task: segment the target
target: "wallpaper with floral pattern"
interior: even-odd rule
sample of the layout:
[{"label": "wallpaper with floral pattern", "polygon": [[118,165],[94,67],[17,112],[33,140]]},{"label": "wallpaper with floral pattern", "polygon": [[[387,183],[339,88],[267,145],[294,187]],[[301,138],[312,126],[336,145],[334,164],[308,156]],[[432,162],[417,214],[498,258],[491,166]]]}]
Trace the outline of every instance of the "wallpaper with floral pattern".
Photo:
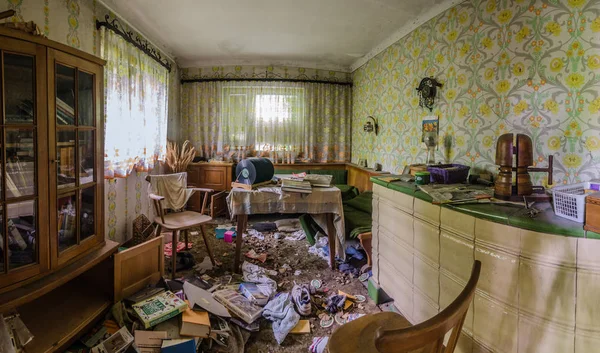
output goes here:
[{"label": "wallpaper with floral pattern", "polygon": [[[95,26],[96,18],[103,19],[108,10],[95,0],[0,0],[0,11],[12,9],[17,13],[8,21],[34,21],[49,39],[66,44],[95,55],[100,56],[99,34]],[[105,181],[105,227],[106,235],[111,239],[122,242],[132,237],[132,220],[142,213],[152,218],[153,211],[147,196],[147,182],[144,180],[146,173],[132,173],[127,179],[111,179]],[[169,78],[169,121],[175,121],[178,113],[179,103],[179,73],[175,67]],[[170,129],[171,134],[175,133]]]},{"label": "wallpaper with floral pattern", "polygon": [[304,80],[314,80],[334,82],[352,82],[352,74],[345,72],[298,67],[274,66],[219,66],[207,67],[185,68],[181,69],[181,79],[188,79],[211,78],[257,78],[255,79],[275,78]]},{"label": "wallpaper with floral pattern", "polygon": [[[388,48],[354,72],[352,160],[366,158],[370,164],[381,162],[386,170],[401,172],[404,165],[425,162],[426,150],[421,141],[421,122],[425,116],[434,115],[440,118],[440,144],[435,160],[466,164],[476,169],[496,172],[495,149],[498,136],[507,132],[525,133],[533,139],[535,164],[540,167],[546,166],[551,153],[555,158],[555,183],[571,183],[600,177],[600,1],[586,0],[472,0],[463,3],[437,16]],[[438,92],[433,112],[420,107],[416,89],[422,77],[433,76],[444,85]],[[368,115],[378,117],[381,129],[379,136],[365,133],[362,128]],[[544,173],[534,173],[535,184],[548,184]]]}]

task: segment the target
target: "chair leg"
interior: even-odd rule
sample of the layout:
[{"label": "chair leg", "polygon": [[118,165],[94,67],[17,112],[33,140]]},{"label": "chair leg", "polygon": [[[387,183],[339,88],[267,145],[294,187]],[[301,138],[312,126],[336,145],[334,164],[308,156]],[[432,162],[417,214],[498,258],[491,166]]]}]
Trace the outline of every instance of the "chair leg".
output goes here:
[{"label": "chair leg", "polygon": [[184,231],[185,243],[185,247],[187,251],[189,249],[188,242],[188,238],[189,230],[184,230],[183,233]]},{"label": "chair leg", "polygon": [[216,264],[214,257],[210,246],[204,229],[204,225],[201,225],[200,227],[201,231],[204,241],[206,248],[210,258],[213,265],[214,267]]},{"label": "chair leg", "polygon": [[157,224],[155,231],[155,237],[161,236],[160,235],[162,230],[162,226],[159,224]]},{"label": "chair leg", "polygon": [[177,248],[179,231],[173,229],[172,236],[172,279],[175,279],[176,272],[177,256]]}]

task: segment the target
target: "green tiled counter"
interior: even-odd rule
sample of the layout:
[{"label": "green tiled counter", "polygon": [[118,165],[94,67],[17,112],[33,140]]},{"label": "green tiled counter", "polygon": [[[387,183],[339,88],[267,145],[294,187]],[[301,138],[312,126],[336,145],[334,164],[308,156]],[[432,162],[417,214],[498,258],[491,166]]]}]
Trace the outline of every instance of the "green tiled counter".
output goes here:
[{"label": "green tiled counter", "polygon": [[[528,230],[552,234],[575,237],[585,237],[585,232],[583,229],[583,224],[568,220],[564,218],[556,216],[553,211],[552,205],[548,202],[534,204],[534,207],[541,211],[534,219],[525,214],[523,207],[516,205],[486,203],[482,204],[446,205],[442,206],[459,212],[469,214],[475,217]],[[398,191],[424,201],[431,202],[432,198],[420,189],[413,183],[399,181],[390,183],[382,181],[377,177],[372,177],[371,180],[374,184],[380,185],[392,190]],[[597,239],[600,235],[594,233],[588,232],[588,237]]]},{"label": "green tiled counter", "polygon": [[489,203],[454,205],[433,205],[429,196],[417,188],[414,183],[397,182],[387,183],[373,176],[373,200],[372,251],[373,275],[369,281],[369,292],[374,300],[385,297],[380,290],[394,299],[397,308],[413,324],[429,319],[448,306],[465,286],[474,260],[482,261],[482,269],[475,297],[466,317],[461,338],[455,353],[493,352],[585,353],[598,351],[600,344],[600,305],[598,301],[600,286],[600,234],[583,231],[583,225],[556,216],[549,202],[534,205],[540,212],[534,219],[527,216],[523,207],[518,205]]}]

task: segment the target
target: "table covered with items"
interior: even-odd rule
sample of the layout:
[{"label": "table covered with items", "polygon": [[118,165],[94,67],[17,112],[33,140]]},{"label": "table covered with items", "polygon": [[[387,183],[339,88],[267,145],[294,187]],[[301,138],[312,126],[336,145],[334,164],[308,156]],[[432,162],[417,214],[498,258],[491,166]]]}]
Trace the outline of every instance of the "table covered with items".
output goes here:
[{"label": "table covered with items", "polygon": [[[232,189],[227,199],[228,207],[232,218],[237,218],[237,234],[243,234],[246,228],[248,215],[284,213],[291,214],[310,214],[320,227],[327,230],[330,247],[330,267],[335,267],[335,254],[344,258],[344,245],[345,235],[341,191],[335,187],[312,188],[312,193],[288,192],[277,186],[265,186],[252,190],[237,188]],[[236,237],[236,247],[234,269],[239,270],[240,253],[242,244],[242,237]]]}]

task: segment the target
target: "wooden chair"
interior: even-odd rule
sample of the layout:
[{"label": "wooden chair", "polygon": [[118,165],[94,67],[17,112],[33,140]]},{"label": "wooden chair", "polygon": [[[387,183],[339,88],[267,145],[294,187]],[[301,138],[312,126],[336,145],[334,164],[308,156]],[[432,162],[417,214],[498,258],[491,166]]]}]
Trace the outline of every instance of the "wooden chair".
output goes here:
[{"label": "wooden chair", "polygon": [[[384,312],[365,316],[345,324],[335,331],[328,342],[328,349],[330,353],[398,353],[411,352],[434,353],[452,353],[456,347],[466,315],[473,298],[480,273],[481,263],[476,260],[473,266],[471,276],[466,286],[456,299],[445,309],[433,318],[413,326],[399,314],[388,312]],[[447,346],[443,345],[445,335],[451,331]]]},{"label": "wooden chair", "polygon": [[216,266],[216,263],[205,232],[204,225],[213,219],[209,216],[204,214],[208,197],[215,190],[203,188],[187,188],[196,192],[203,193],[201,212],[186,211],[169,213],[165,213],[161,203],[165,197],[151,193],[148,195],[153,201],[155,210],[157,215],[153,220],[157,225],[156,234],[160,236],[162,229],[172,231],[172,278],[175,278],[177,258],[176,254],[177,246],[179,239],[179,233],[184,232],[186,249],[188,249],[188,237],[189,229],[199,227],[212,264]]}]

